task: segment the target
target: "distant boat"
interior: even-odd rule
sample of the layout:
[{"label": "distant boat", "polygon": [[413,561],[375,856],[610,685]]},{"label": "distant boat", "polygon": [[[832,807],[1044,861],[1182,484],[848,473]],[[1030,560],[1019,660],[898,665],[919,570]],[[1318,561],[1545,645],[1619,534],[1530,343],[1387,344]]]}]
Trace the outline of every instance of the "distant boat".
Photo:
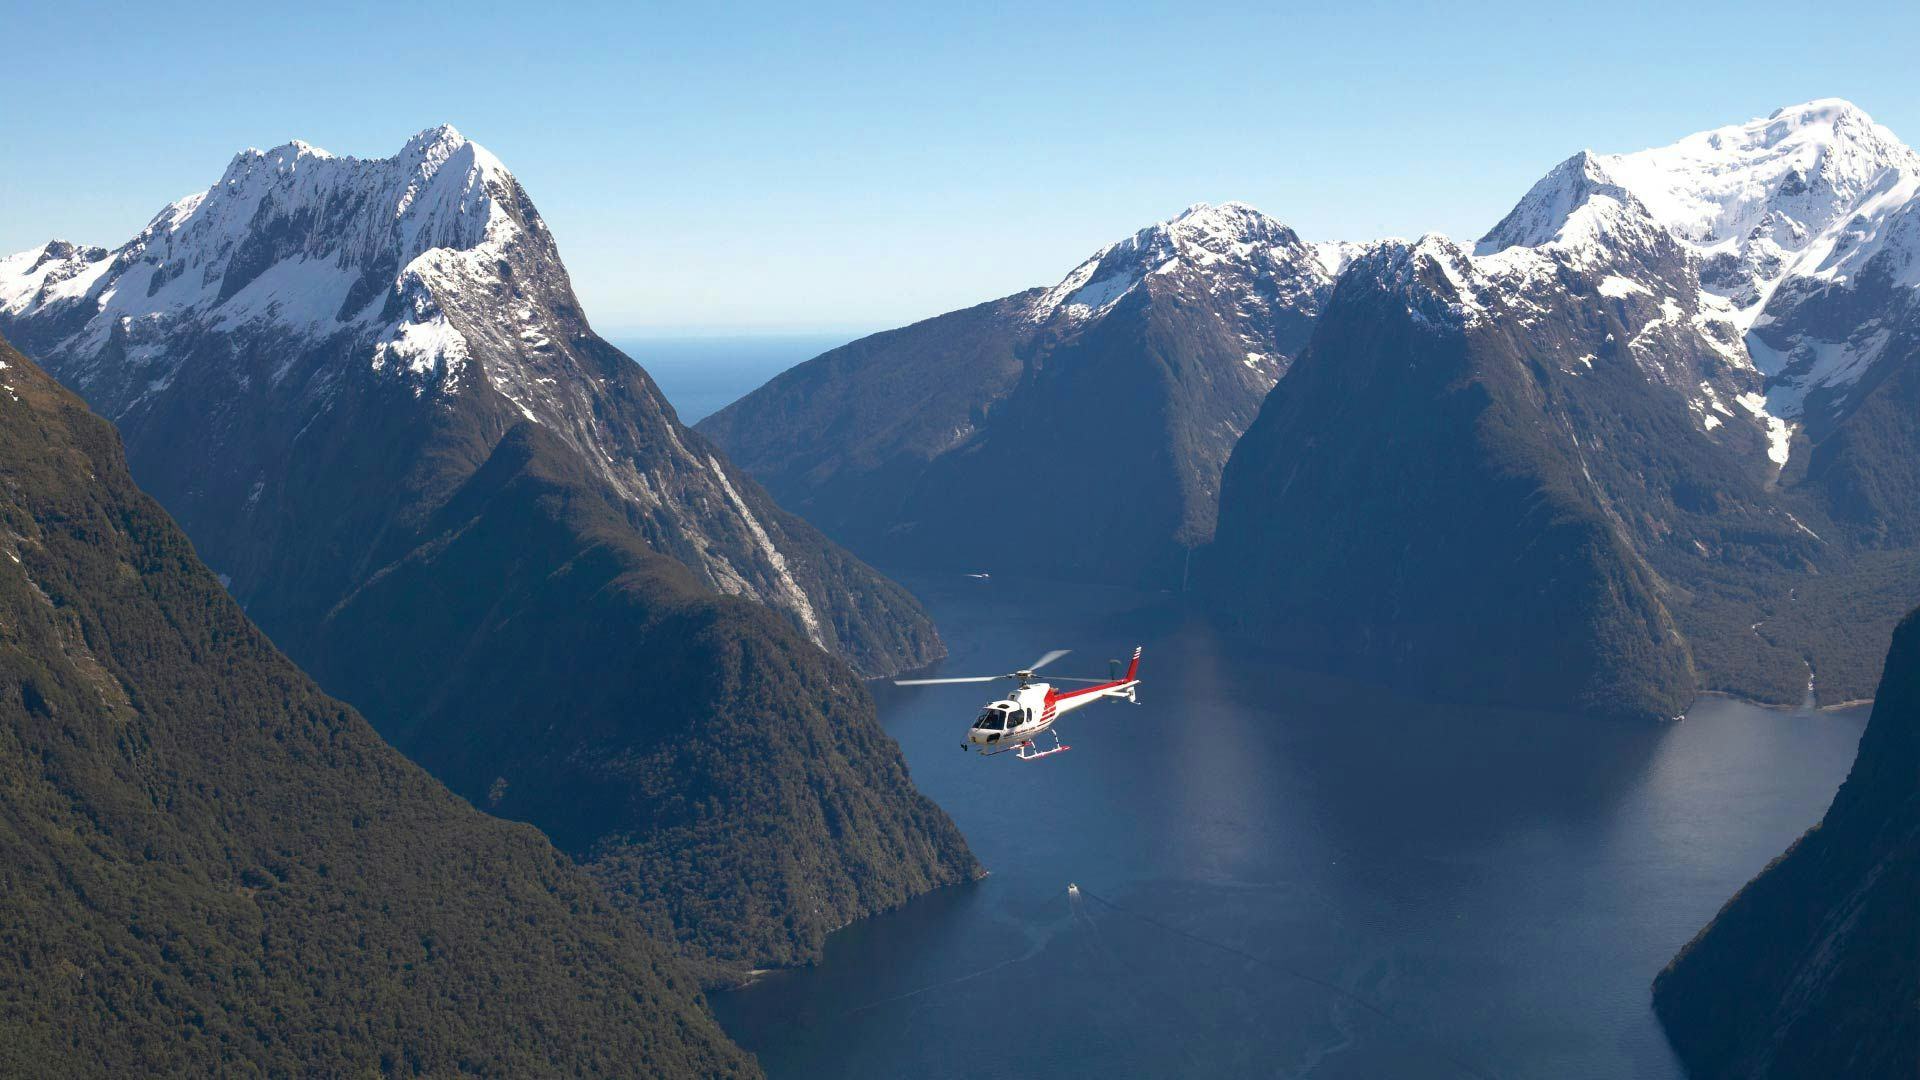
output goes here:
[{"label": "distant boat", "polygon": [[981,572],[979,573],[968,573],[964,576],[978,580],[990,580],[990,574],[985,572]]}]

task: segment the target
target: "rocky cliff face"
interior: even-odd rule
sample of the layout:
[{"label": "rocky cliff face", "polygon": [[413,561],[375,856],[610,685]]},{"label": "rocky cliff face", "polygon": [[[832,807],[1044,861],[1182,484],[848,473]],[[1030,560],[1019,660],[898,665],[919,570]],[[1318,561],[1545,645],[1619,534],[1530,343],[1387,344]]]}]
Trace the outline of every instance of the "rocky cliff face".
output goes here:
[{"label": "rocky cliff face", "polygon": [[[1626,348],[1598,357],[1548,329],[1563,321],[1622,318],[1622,313],[1584,310],[1565,291],[1536,293],[1523,310],[1461,250],[1440,239],[1383,244],[1360,256],[1342,279],[1307,349],[1268,401],[1227,467],[1219,535],[1200,564],[1199,591],[1214,608],[1260,628],[1314,663],[1450,699],[1515,703],[1629,715],[1673,716],[1692,698],[1696,686],[1684,642],[1651,568],[1634,553],[1625,511],[1603,484],[1639,478],[1629,463],[1596,473],[1578,438],[1602,424],[1624,432],[1688,439],[1688,413],[1672,396],[1653,390]],[[1702,435],[1689,466],[1712,467],[1714,447]],[[1673,496],[1670,490],[1637,490],[1640,500]]]},{"label": "rocky cliff face", "polygon": [[[1920,524],[1912,500],[1910,438],[1878,416],[1851,423],[1891,383],[1898,398],[1920,349],[1920,156],[1851,103],[1828,98],[1778,110],[1767,117],[1696,134],[1670,146],[1623,155],[1580,155],[1591,184],[1633,201],[1674,238],[1695,264],[1696,319],[1735,361],[1759,376],[1758,397],[1742,400],[1770,426],[1770,455],[1791,487],[1808,471],[1806,489],[1829,511],[1849,542],[1876,548],[1911,546]],[[1564,167],[1542,181],[1479,245],[1482,253],[1547,244],[1580,227],[1581,183]]]},{"label": "rocky cliff face", "polygon": [[1241,204],[1202,206],[1101,249],[1051,289],[1026,292],[852,343],[797,367],[699,425],[782,502],[861,554],[884,564],[945,569],[979,569],[1154,586],[1178,586],[1186,574],[1188,553],[1214,532],[1220,470],[1263,398],[1305,342],[1342,255],[1305,244],[1286,226]]},{"label": "rocky cliff face", "polygon": [[395,1073],[522,1075],[629,1072],[742,1075],[758,1072],[706,1015],[692,977],[610,908],[598,888],[532,830],[482,816],[380,740],[353,709],[325,695],[250,624],[161,509],[133,486],[112,429],[10,347],[0,342],[0,913],[0,1001],[0,1071],[12,1075],[204,1075],[236,1069],[289,1075]]},{"label": "rocky cliff face", "polygon": [[[1269,399],[1225,472],[1218,540],[1205,560],[1209,592],[1227,612],[1301,635],[1304,645],[1339,641],[1336,660],[1420,690],[1655,715],[1672,714],[1698,687],[1798,703],[1814,675],[1826,701],[1864,697],[1873,682],[1874,640],[1920,592],[1920,555],[1900,542],[1915,489],[1902,409],[1911,366],[1896,348],[1853,375],[1776,365],[1762,340],[1792,319],[1848,320],[1851,302],[1812,283],[1846,279],[1890,289],[1902,211],[1885,198],[1906,189],[1912,155],[1850,106],[1818,102],[1634,156],[1579,154],[1554,169],[1468,254],[1441,238],[1383,243],[1353,261],[1294,370]],[[1601,527],[1580,546],[1608,567],[1596,578],[1547,559],[1549,532],[1580,520]],[[1510,686],[1515,657],[1545,651],[1578,691]],[[1849,272],[1830,253],[1848,231],[1875,235],[1875,253]],[[1550,628],[1572,647],[1564,657],[1531,637]],[[1844,399],[1846,410],[1811,414],[1806,402]],[[1490,502],[1491,493],[1517,482],[1521,498]]]},{"label": "rocky cliff face", "polygon": [[302,143],[238,154],[214,187],[169,206],[137,237],[113,251],[56,243],[0,261],[0,327],[124,431],[137,477],[178,519],[261,625],[297,651],[297,635],[395,552],[390,540],[462,481],[515,424],[538,424],[581,459],[638,533],[718,592],[756,599],[783,613],[803,635],[873,675],[918,666],[941,654],[936,634],[911,597],[782,511],[705,441],[681,426],[647,374],[593,333],[573,294],[554,239],[518,181],[485,149],[443,126],[419,134],[391,159],[338,158]]},{"label": "rocky cliff face", "polygon": [[1824,819],[1740,892],[1663,971],[1654,984],[1654,1005],[1676,1050],[1697,1078],[1833,1076],[1907,1078],[1920,1071],[1920,922],[1913,915],[1920,888],[1920,619],[1911,616],[1897,629],[1855,764]]},{"label": "rocky cliff face", "polygon": [[912,597],[781,509],[705,440],[680,425],[644,371],[592,334],[573,296],[552,238],[520,186],[488,152],[444,128],[422,133],[391,159],[336,158],[302,144],[239,155],[215,187],[164,210],[140,236],[112,252],[57,247],[5,261],[0,319],[124,431],[134,469],[277,644],[475,805],[538,825],[603,879],[622,903],[695,958],[732,967],[811,959],[830,928],[976,870],[952,823],[914,790],[857,677],[925,663],[942,648]]}]

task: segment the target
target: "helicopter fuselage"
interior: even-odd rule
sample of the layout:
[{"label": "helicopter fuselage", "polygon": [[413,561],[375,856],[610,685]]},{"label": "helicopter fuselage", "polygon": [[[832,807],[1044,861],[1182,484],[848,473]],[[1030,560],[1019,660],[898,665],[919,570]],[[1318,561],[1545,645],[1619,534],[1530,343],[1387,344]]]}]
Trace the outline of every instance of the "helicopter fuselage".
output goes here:
[{"label": "helicopter fuselage", "polygon": [[1051,729],[1062,715],[1095,702],[1113,698],[1136,701],[1138,678],[1123,678],[1072,690],[1063,690],[1043,681],[1027,682],[1008,697],[988,704],[969,730],[965,748],[976,749],[983,753],[997,753],[1031,741]]}]

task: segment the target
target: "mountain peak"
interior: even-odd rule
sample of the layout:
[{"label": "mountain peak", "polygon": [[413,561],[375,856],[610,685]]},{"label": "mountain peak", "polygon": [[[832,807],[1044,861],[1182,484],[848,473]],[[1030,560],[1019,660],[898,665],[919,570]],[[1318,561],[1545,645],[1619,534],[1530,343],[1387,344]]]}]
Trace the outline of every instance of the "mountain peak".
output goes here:
[{"label": "mountain peak", "polygon": [[1527,192],[1511,211],[1478,242],[1475,254],[1488,255],[1513,247],[1538,247],[1562,238],[1575,214],[1597,194],[1624,203],[1629,198],[1593,153],[1582,150],[1553,168]]},{"label": "mountain peak", "polygon": [[1696,133],[1667,146],[1605,157],[1604,165],[1682,239],[1708,252],[1743,248],[1776,211],[1815,233],[1850,213],[1859,197],[1880,182],[1886,171],[1920,172],[1920,156],[1852,103],[1832,97],[1778,109],[1766,117]]},{"label": "mountain peak", "polygon": [[1829,127],[1846,123],[1873,125],[1871,117],[1851,101],[1843,98],[1830,97],[1816,99],[1796,105],[1787,106],[1775,110],[1765,118],[1769,121],[1786,121],[1790,128],[1817,126]]},{"label": "mountain peak", "polygon": [[1873,228],[1854,240],[1842,242],[1855,221],[1876,221],[1920,192],[1920,156],[1851,102],[1829,97],[1776,110],[1768,116],[1691,135],[1667,146],[1605,157],[1606,168],[1645,205],[1653,216],[1704,261],[1703,284],[1730,304],[1741,326],[1751,324],[1783,279],[1808,272],[1843,278],[1872,256],[1886,238]]},{"label": "mountain peak", "polygon": [[1342,277],[1362,280],[1378,292],[1397,298],[1416,321],[1425,325],[1460,327],[1473,321],[1485,310],[1480,293],[1486,282],[1473,257],[1447,235],[1430,232],[1413,241],[1397,238],[1380,240],[1361,246],[1351,259]]},{"label": "mountain peak", "polygon": [[267,150],[249,147],[234,155],[216,187],[236,186],[255,174],[286,174],[296,169],[304,162],[333,160],[335,155],[301,140],[295,139]]},{"label": "mountain peak", "polygon": [[113,252],[52,247],[34,259],[16,255],[0,262],[0,312],[30,318],[58,308],[60,318],[38,320],[52,337],[37,342],[40,350],[95,348],[119,327],[133,327],[155,357],[168,354],[156,344],[172,324],[223,327],[255,323],[308,337],[346,332],[375,341],[372,365],[378,371],[399,355],[410,373],[438,372],[451,389],[465,346],[445,323],[441,307],[489,293],[510,262],[518,290],[539,281],[542,310],[573,310],[575,303],[547,229],[498,159],[445,124],[421,131],[389,158],[338,157],[303,141],[238,152],[214,186],[166,206],[137,237]]},{"label": "mountain peak", "polygon": [[1228,228],[1249,223],[1271,221],[1269,217],[1247,203],[1235,200],[1220,203],[1196,202],[1168,221],[1163,224],[1168,226],[1182,224],[1200,228]]},{"label": "mountain peak", "polygon": [[[1289,227],[1242,201],[1194,203],[1177,215],[1100,249],[1036,301],[1030,317],[1039,322],[1062,310],[1078,321],[1102,315],[1151,276],[1170,274],[1183,267],[1243,278],[1313,279],[1314,288],[1330,283],[1331,276],[1319,250],[1304,244]],[[1280,290],[1290,296],[1299,290],[1290,287]]]},{"label": "mountain peak", "polygon": [[453,125],[444,123],[421,130],[410,138],[403,147],[403,152],[431,153],[437,150],[450,152],[466,145],[468,141]]},{"label": "mountain peak", "polygon": [[1172,219],[1142,231],[1142,235],[1157,234],[1177,236],[1182,239],[1203,241],[1215,238],[1234,243],[1298,243],[1298,239],[1287,226],[1245,202],[1229,201],[1217,204],[1202,202],[1193,204]]}]

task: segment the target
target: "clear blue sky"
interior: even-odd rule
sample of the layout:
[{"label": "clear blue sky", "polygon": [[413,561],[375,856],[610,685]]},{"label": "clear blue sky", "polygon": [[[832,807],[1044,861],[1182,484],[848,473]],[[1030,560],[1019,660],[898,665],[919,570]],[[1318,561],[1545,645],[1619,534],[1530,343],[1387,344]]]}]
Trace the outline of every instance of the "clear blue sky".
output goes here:
[{"label": "clear blue sky", "polygon": [[1378,4],[1352,0],[1288,10],[1280,5],[980,7],[736,6],[373,5],[318,14],[267,4],[41,4],[6,0],[6,85],[0,108],[0,251],[23,250],[52,236],[111,245],[128,239],[164,202],[211,184],[235,150],[301,138],[338,153],[384,157],[418,129],[449,121],[506,160],[552,225],[589,313],[604,334],[645,330],[863,330],[895,325],[1057,279],[1093,249],[1197,201],[1248,200],[1314,240],[1446,232],[1477,237],[1548,167],[1579,149],[1631,150],[1819,96],[1847,96],[1911,142],[1920,142],[1920,3],[1676,3]]}]

